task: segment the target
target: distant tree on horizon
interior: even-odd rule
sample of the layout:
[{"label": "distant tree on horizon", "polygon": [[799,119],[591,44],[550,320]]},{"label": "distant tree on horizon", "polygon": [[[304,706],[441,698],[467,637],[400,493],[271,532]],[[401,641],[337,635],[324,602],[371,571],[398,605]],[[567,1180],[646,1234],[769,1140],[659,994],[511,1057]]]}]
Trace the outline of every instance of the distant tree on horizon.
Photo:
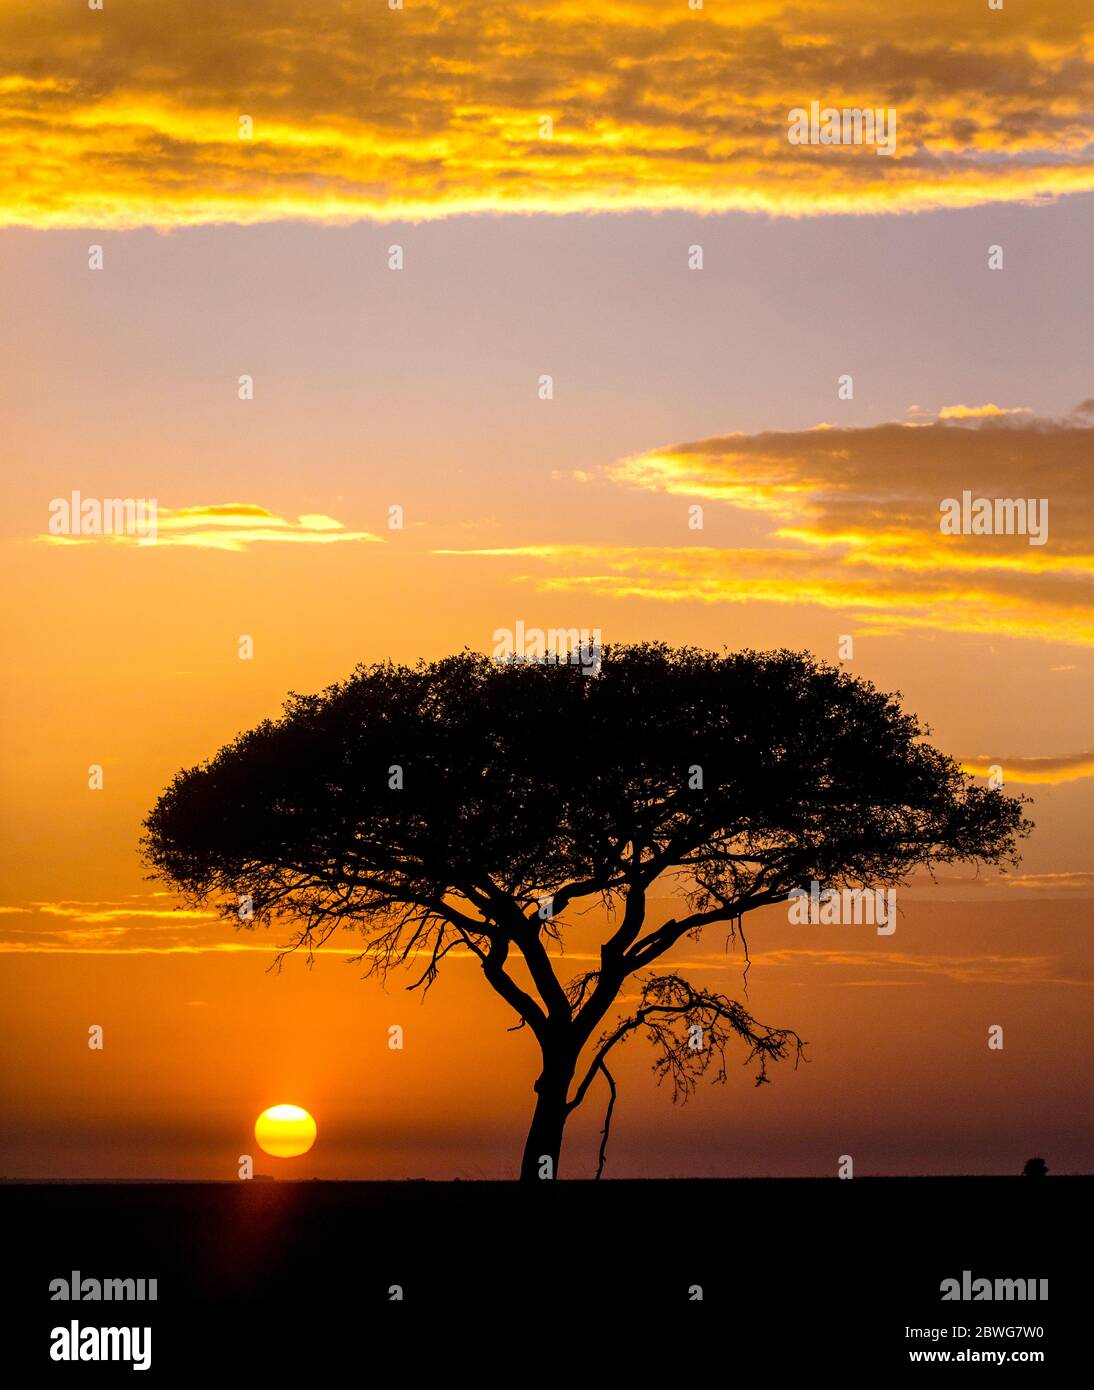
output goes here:
[{"label": "distant tree on horizon", "polygon": [[[539,1044],[540,1068],[521,1170],[522,1181],[557,1176],[566,1121],[602,1076],[609,1095],[597,1176],[603,1168],[616,1091],[608,1056],[630,1034],[642,1030],[657,1047],[656,1073],[685,1099],[703,1074],[725,1081],[728,1049],[736,1039],[763,1084],[769,1064],[801,1052],[795,1032],[758,1023],[739,1002],[656,966],[679,943],[720,925],[739,932],[745,915],[811,884],[891,887],[917,866],[954,862],[1013,863],[1017,840],[1028,831],[1019,800],[972,783],[954,762],[922,741],[926,731],[892,696],[806,654],[784,651],[725,654],[647,643],[604,648],[597,675],[569,662],[499,663],[469,652],[414,667],[374,664],[314,696],[290,695],[282,715],[238,736],[206,763],[179,773],[146,819],[142,850],[156,877],[238,923],[243,900],[254,914],[246,926],[288,920],[308,957],[341,926],[357,929],[365,943],[356,958],[380,976],[421,956],[426,965],[410,988],[430,988],[446,955],[456,947],[477,957],[485,979]],[[589,933],[580,904],[607,908],[605,937],[590,944],[595,966],[564,979],[562,941]],[[647,899],[657,883],[674,885],[682,908],[666,921],[647,921]],[[607,1021],[625,987],[638,1002],[627,1014]]]},{"label": "distant tree on horizon", "polygon": [[1042,1158],[1038,1157],[1027,1159],[1023,1169],[1023,1176],[1027,1177],[1040,1178],[1046,1176],[1049,1171],[1046,1161]]}]

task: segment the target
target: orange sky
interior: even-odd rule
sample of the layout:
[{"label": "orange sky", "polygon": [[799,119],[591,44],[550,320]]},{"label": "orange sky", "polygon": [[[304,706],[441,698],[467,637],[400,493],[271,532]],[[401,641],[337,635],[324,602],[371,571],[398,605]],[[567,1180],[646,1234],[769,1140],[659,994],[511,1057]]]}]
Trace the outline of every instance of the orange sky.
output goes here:
[{"label": "orange sky", "polygon": [[[348,19],[344,7],[278,2],[249,17],[245,58],[224,6],[31,7],[0,7],[0,299],[7,307],[0,384],[8,461],[0,536],[7,677],[0,698],[0,937],[7,1116],[0,1174],[233,1177],[259,1110],[285,1100],[315,1113],[320,1139],[307,1158],[257,1163],[285,1177],[509,1176],[515,1172],[535,1074],[530,1048],[469,962],[452,959],[425,1005],[342,964],[352,947],[267,975],[276,935],[236,935],[209,917],[180,915],[136,859],[140,822],[171,777],[301,693],[345,677],[356,662],[492,649],[497,627],[600,627],[605,639],[808,649],[836,661],[841,636],[855,637],[849,669],[903,695],[943,748],[981,778],[997,763],[1038,826],[1012,879],[915,885],[891,939],[848,928],[796,928],[771,909],[752,926],[751,1010],[809,1040],[810,1063],[756,1091],[744,1072],[677,1109],[654,1085],[644,1041],[626,1047],[610,1173],[828,1173],[848,1151],[865,1172],[1014,1172],[1035,1151],[1061,1171],[1088,1169],[1091,1133],[1074,1100],[1088,1082],[1094,659],[1089,303],[1089,22],[1063,3],[959,17],[950,6],[745,5],[665,16],[655,5],[569,6],[427,6]],[[899,108],[905,141],[891,163],[864,149],[795,153],[785,140],[786,107],[816,98]],[[941,536],[938,502],[961,493],[1049,499],[1049,539]],[[158,541],[49,535],[50,500],[71,494],[158,499]],[[718,936],[678,958],[738,998],[741,963]],[[601,1101],[596,1093],[570,1139],[565,1172],[592,1172]],[[582,919],[568,951],[592,950],[593,919]],[[528,134],[545,112],[556,117],[553,144]],[[387,1050],[386,1028],[405,1026],[405,1052]],[[256,119],[249,147],[234,130],[243,111]],[[405,246],[406,269],[387,269],[391,242]],[[102,1054],[85,1047],[93,1023],[107,1033]],[[984,1039],[995,1022],[1007,1032],[1000,1055]]]}]

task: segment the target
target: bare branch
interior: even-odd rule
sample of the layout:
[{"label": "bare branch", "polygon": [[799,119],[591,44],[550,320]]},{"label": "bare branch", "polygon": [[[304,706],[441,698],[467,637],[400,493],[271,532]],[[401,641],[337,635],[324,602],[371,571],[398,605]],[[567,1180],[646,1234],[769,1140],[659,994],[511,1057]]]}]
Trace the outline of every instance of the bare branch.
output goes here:
[{"label": "bare branch", "polygon": [[[645,980],[637,1011],[604,1035],[567,1110],[569,1114],[581,1104],[596,1073],[606,1071],[605,1060],[613,1048],[636,1030],[644,1028],[660,1054],[653,1065],[660,1085],[667,1077],[673,1081],[673,1101],[688,1100],[700,1078],[717,1062],[716,1082],[726,1081],[726,1048],[736,1036],[749,1047],[743,1065],[758,1062],[756,1085],[766,1084],[768,1063],[785,1059],[793,1046],[796,1066],[806,1046],[795,1032],[758,1023],[739,1003],[721,994],[697,989],[677,975],[663,975]],[[603,1169],[607,1121],[600,1162]],[[614,1082],[608,1119],[615,1100]]]},{"label": "bare branch", "polygon": [[606,1152],[612,1117],[617,1097],[616,1083],[603,1058],[599,1062],[599,1069],[603,1074],[608,1082],[610,1094],[606,1111],[598,1159],[598,1165],[595,1178],[600,1181],[606,1161]]}]

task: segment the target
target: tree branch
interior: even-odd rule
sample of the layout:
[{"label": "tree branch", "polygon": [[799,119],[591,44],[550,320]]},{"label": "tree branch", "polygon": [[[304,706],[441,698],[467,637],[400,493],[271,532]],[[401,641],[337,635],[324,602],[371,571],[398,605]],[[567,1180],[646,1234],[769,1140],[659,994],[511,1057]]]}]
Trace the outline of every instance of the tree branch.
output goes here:
[{"label": "tree branch", "polygon": [[[646,1027],[662,1054],[654,1064],[660,1081],[671,1075],[675,1100],[689,1098],[699,1077],[705,1073],[716,1058],[720,1065],[715,1081],[726,1081],[725,1048],[737,1036],[749,1046],[744,1065],[758,1059],[757,1086],[767,1082],[767,1063],[784,1059],[793,1043],[796,1065],[806,1046],[794,1031],[760,1024],[737,1002],[724,995],[696,989],[676,974],[650,978],[643,986],[640,1005],[636,1012],[603,1036],[573,1099],[567,1102],[567,1115],[581,1104],[597,1072],[607,1073],[606,1058],[615,1046],[639,1028]],[[603,1169],[608,1127],[615,1101],[615,1083],[609,1075],[611,1093],[597,1177]]]},{"label": "tree branch", "polygon": [[608,1082],[610,1093],[609,1101],[607,1106],[598,1159],[598,1165],[595,1178],[600,1181],[606,1161],[606,1150],[609,1137],[611,1121],[617,1097],[617,1091],[615,1082],[602,1057],[599,1063],[599,1069],[603,1074]]}]

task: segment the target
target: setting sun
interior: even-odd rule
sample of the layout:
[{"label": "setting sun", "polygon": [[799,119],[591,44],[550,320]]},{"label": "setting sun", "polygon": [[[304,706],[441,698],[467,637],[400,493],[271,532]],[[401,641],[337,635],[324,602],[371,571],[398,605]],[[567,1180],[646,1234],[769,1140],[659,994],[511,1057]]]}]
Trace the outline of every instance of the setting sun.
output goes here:
[{"label": "setting sun", "polygon": [[286,1158],[299,1156],[309,1151],[315,1142],[317,1131],[315,1120],[306,1110],[294,1105],[281,1104],[269,1108],[262,1112],[256,1121],[254,1129],[256,1140],[265,1153],[274,1157]]}]

